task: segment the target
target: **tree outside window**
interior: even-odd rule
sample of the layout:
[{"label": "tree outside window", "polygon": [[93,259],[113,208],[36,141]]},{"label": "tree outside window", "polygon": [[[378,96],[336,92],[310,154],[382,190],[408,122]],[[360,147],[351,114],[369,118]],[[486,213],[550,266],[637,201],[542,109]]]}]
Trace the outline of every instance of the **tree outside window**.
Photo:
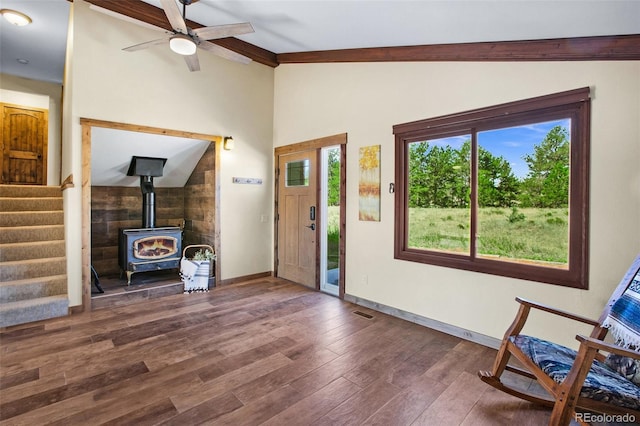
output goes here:
[{"label": "tree outside window", "polygon": [[396,138],[396,258],[587,289],[587,209],[589,126],[589,92],[588,88],[394,126]]}]

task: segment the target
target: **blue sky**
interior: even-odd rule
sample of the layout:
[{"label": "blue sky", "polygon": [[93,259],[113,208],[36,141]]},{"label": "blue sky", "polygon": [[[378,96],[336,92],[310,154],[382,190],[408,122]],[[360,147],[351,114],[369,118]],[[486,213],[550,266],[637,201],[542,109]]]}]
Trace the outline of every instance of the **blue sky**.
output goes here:
[{"label": "blue sky", "polygon": [[[528,167],[523,158],[526,154],[533,153],[533,147],[541,142],[551,129],[557,125],[561,125],[570,130],[570,119],[561,119],[552,121],[490,131],[479,132],[478,135],[480,146],[489,151],[496,157],[501,156],[509,162],[514,173],[519,178],[524,178],[528,172]],[[429,141],[431,144],[441,146],[449,145],[453,148],[458,149],[465,141],[470,139],[470,136],[459,136]]]}]

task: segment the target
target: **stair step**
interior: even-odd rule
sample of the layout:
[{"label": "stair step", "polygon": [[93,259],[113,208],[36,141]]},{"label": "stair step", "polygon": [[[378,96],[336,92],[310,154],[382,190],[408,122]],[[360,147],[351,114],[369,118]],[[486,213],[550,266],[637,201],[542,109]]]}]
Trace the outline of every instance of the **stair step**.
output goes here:
[{"label": "stair step", "polygon": [[0,197],[0,211],[5,212],[43,211],[61,211],[63,208],[63,200],[61,196],[57,197],[32,197],[28,198],[16,197]]},{"label": "stair step", "polygon": [[24,197],[61,197],[62,191],[59,186],[26,185],[0,185],[0,197],[13,197],[17,198]]},{"label": "stair step", "polygon": [[24,185],[0,185],[0,327],[6,327],[68,315],[69,305],[67,290],[66,259],[63,202],[62,192],[60,186]]},{"label": "stair step", "polygon": [[56,275],[66,274],[66,257],[53,257],[55,258],[33,259],[23,260],[4,262],[0,263],[0,282],[26,279]]},{"label": "stair step", "polygon": [[0,282],[0,304],[36,298],[67,294],[67,275],[56,275],[50,276],[27,279]]},{"label": "stair step", "polygon": [[4,227],[0,227],[0,241],[7,243],[30,242],[39,241],[60,240],[64,240],[64,225],[40,225],[36,226]]},{"label": "stair step", "polygon": [[0,244],[0,262],[14,261],[41,258],[65,256],[65,240],[53,240],[51,241],[24,242],[18,243]]},{"label": "stair step", "polygon": [[68,299],[66,295],[57,295],[55,296],[41,297],[34,299],[17,301],[6,303],[0,305],[0,327],[5,327],[58,317],[68,316]]},{"label": "stair step", "polygon": [[0,216],[0,227],[30,226],[39,225],[64,225],[64,214],[62,210],[58,210],[56,211],[43,211],[3,212]]}]

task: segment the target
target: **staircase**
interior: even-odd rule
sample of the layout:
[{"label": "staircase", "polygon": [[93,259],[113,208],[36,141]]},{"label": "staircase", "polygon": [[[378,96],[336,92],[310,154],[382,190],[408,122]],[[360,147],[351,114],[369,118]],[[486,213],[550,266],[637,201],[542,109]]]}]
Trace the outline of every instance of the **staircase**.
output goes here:
[{"label": "staircase", "polygon": [[14,185],[0,185],[0,327],[6,327],[40,320],[68,315],[68,306],[63,205],[61,187]]}]

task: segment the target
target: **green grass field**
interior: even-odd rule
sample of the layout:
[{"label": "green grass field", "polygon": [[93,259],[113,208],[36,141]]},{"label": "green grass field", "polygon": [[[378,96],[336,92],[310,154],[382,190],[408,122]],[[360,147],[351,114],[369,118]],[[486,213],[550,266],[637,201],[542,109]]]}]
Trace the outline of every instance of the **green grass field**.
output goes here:
[{"label": "green grass field", "polygon": [[[567,264],[568,244],[568,209],[558,209],[526,208],[516,210],[505,208],[484,208],[479,210],[478,251],[481,256],[495,257],[561,266]],[[470,216],[468,210],[451,208],[409,208],[409,247],[465,253],[469,251]],[[339,207],[328,207],[328,254],[330,267],[338,267],[339,226]]]},{"label": "green grass field", "polygon": [[339,206],[329,206],[328,209],[327,234],[327,262],[328,264],[327,269],[333,269],[339,267]]},{"label": "green grass field", "polygon": [[[557,264],[566,264],[568,251],[568,209],[558,209],[526,208],[520,209],[495,208],[483,208],[479,210],[478,237],[478,254],[484,256]],[[468,253],[469,249],[470,220],[469,211],[465,209],[445,208],[410,208],[409,213],[409,247]]]}]

